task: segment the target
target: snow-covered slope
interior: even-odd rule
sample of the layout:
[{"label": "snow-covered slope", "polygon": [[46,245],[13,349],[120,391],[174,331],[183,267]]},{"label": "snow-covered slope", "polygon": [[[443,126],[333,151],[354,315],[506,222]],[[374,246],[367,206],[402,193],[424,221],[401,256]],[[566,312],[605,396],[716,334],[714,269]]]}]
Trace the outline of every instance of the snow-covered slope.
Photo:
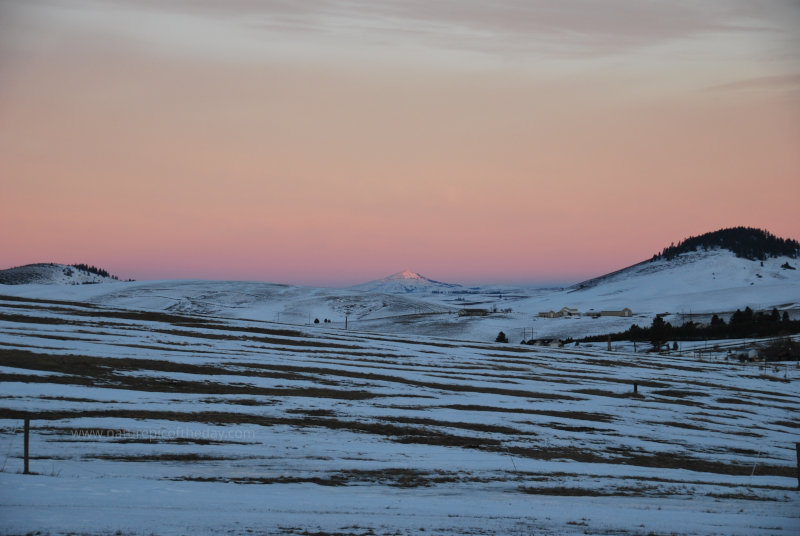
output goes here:
[{"label": "snow-covered slope", "polygon": [[75,266],[53,263],[40,263],[0,270],[0,285],[41,284],[62,284],[71,285],[115,282],[116,280],[110,277],[105,277]]},{"label": "snow-covered slope", "polygon": [[293,286],[258,282],[186,280],[167,280],[118,283],[111,285],[20,285],[0,287],[0,294],[33,298],[84,301],[92,304],[119,308],[194,314],[213,315],[230,318],[244,318],[294,324],[312,323],[318,318],[321,324],[328,318],[333,326],[344,325],[346,316],[349,322],[401,317],[401,316],[451,312],[453,308],[412,298],[351,290]]},{"label": "snow-covered slope", "polygon": [[557,297],[563,305],[588,309],[619,309],[626,307],[640,311],[665,312],[719,312],[747,306],[760,309],[775,307],[784,308],[800,306],[800,264],[795,258],[781,257],[760,261],[741,258],[726,250],[687,252],[671,260],[657,260],[638,264],[606,276],[575,285]]},{"label": "snow-covered slope", "polygon": [[371,292],[375,292],[391,294],[407,294],[411,293],[420,294],[429,294],[439,292],[446,292],[461,288],[460,285],[436,281],[425,277],[415,272],[409,270],[405,270],[394,274],[385,278],[365,283],[351,287],[352,289]]},{"label": "snow-covered slope", "polygon": [[[625,330],[633,324],[649,325],[656,314],[671,313],[667,320],[680,323],[689,314],[729,313],[749,306],[755,310],[768,310],[774,307],[796,317],[800,311],[800,262],[795,258],[781,257],[758,261],[741,258],[726,250],[712,250],[681,254],[674,259],[649,261],[563,289],[504,303],[518,314],[522,314],[535,337],[575,338]],[[575,308],[581,313],[580,317],[550,319],[537,317],[539,312],[558,311],[564,307]],[[633,317],[604,317],[596,319],[590,316],[594,312],[626,309],[632,309]],[[523,325],[509,326],[505,333],[524,334]],[[484,339],[491,333],[484,330]],[[782,267],[787,265],[796,269]]]}]

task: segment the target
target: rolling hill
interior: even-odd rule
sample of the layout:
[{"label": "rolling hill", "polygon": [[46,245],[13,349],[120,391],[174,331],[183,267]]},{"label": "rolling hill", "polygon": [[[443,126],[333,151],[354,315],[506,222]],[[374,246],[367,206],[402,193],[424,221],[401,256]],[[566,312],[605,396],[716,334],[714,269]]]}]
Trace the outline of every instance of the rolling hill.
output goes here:
[{"label": "rolling hill", "polygon": [[631,303],[639,310],[660,311],[725,311],[747,305],[755,308],[800,306],[800,271],[796,270],[797,262],[792,257],[776,257],[762,261],[745,259],[723,249],[682,253],[670,259],[661,258],[644,262],[610,274],[574,285],[565,292],[573,303],[584,305],[595,304],[599,307],[610,307]]},{"label": "rolling hill", "polygon": [[119,280],[104,270],[83,264],[73,265],[67,265],[55,263],[39,263],[0,270],[0,284],[7,285],[41,284],[60,285],[72,285],[114,282]]},{"label": "rolling hill", "polygon": [[413,297],[365,292],[354,290],[307,287],[256,282],[230,281],[168,280],[164,281],[144,281],[91,285],[49,285],[35,284],[0,287],[0,294],[77,301],[108,307],[218,316],[223,317],[275,321],[292,324],[306,324],[329,319],[332,326],[344,326],[346,316],[351,324],[355,321],[377,320],[412,315],[453,312],[454,308],[426,301]]}]

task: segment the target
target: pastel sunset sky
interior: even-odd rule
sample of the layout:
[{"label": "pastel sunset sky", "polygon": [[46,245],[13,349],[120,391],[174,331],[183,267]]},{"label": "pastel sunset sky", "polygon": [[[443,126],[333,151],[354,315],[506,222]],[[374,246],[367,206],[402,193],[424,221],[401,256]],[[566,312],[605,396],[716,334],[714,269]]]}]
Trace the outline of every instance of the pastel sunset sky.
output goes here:
[{"label": "pastel sunset sky", "polygon": [[90,263],[135,279],[194,278],[233,279],[344,286],[411,269],[438,280],[457,282],[572,282],[642,261],[671,242],[724,227],[743,225],[765,228],[779,236],[800,238],[800,2],[789,1],[391,0],[0,0],[0,268],[36,262]]}]

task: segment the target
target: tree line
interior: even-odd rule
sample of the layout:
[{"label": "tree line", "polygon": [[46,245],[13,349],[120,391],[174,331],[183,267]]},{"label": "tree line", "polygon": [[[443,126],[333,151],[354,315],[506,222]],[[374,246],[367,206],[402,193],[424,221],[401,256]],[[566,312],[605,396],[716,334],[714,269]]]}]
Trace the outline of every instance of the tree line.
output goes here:
[{"label": "tree line", "polygon": [[118,280],[117,276],[109,274],[109,272],[103,269],[93,266],[80,263],[82,264],[76,264],[70,265],[74,268],[93,274],[103,277]]},{"label": "tree line", "polygon": [[649,327],[632,326],[624,332],[586,337],[580,342],[603,342],[608,340],[617,341],[650,342],[654,348],[660,348],[669,341],[696,341],[710,339],[739,339],[784,336],[800,332],[800,320],[792,320],[785,310],[782,315],[774,308],[769,312],[760,311],[754,312],[749,306],[743,310],[737,309],[727,322],[715,314],[707,324],[696,323],[690,320],[678,326],[674,326],[661,316],[656,316]]},{"label": "tree line", "polygon": [[727,228],[697,236],[690,237],[677,244],[672,244],[653,256],[652,260],[663,259],[670,260],[681,254],[695,251],[699,249],[708,250],[719,248],[730,250],[738,257],[754,260],[764,260],[768,258],[784,256],[795,258],[800,257],[800,243],[792,239],[779,238],[765,230],[740,226],[740,227]]}]

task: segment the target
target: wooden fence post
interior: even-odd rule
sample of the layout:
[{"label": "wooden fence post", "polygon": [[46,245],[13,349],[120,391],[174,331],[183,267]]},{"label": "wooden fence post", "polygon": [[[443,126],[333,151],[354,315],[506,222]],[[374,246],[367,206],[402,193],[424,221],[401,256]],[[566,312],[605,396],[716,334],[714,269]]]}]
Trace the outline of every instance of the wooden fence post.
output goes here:
[{"label": "wooden fence post", "polygon": [[800,490],[800,442],[796,442],[796,452],[797,468],[798,490]]},{"label": "wooden fence post", "polygon": [[30,419],[26,418],[24,421],[24,474],[29,474],[29,441],[30,423]]}]

